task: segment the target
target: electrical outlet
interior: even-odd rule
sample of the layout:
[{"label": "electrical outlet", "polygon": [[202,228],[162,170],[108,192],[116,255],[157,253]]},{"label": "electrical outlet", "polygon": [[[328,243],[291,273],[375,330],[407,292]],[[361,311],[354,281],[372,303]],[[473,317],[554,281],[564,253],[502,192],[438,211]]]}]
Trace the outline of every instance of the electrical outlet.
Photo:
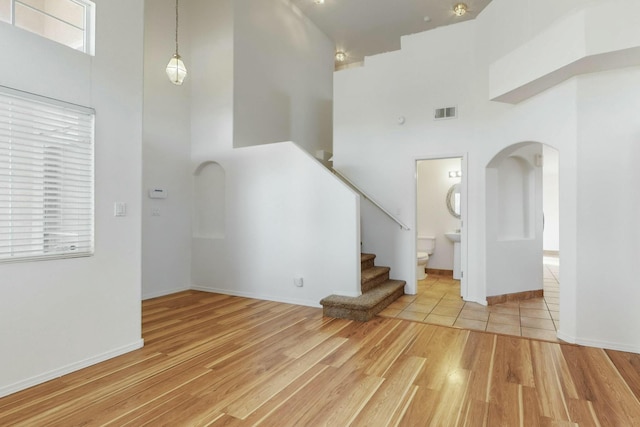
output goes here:
[{"label": "electrical outlet", "polygon": [[160,208],[152,208],[151,212],[151,216],[161,216]]},{"label": "electrical outlet", "polygon": [[301,277],[296,277],[298,278],[294,278],[294,285],[297,287],[303,287],[303,278]]}]

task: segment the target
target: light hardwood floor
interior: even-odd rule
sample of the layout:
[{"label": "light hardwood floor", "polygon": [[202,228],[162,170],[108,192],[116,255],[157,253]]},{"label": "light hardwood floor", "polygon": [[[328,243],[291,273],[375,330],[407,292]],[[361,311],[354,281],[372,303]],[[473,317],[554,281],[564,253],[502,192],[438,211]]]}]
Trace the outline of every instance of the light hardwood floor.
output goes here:
[{"label": "light hardwood floor", "polygon": [[144,348],[4,398],[0,400],[0,425],[49,426],[107,425],[112,426],[238,426],[251,425],[280,426],[392,426],[534,426],[539,425],[640,426],[640,355],[554,343],[380,317],[366,323],[322,317],[320,309],[191,291],[143,302],[143,324]]}]

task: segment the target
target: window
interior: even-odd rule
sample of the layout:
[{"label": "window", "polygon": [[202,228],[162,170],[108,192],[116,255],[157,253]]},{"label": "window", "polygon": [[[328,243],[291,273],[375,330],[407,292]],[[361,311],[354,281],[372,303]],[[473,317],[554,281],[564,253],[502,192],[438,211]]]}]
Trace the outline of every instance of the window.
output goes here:
[{"label": "window", "polygon": [[94,110],[0,87],[0,261],[8,261],[87,256],[93,254],[94,242],[94,182],[93,178],[94,138]]},{"label": "window", "polygon": [[85,53],[93,54],[93,30],[95,4],[86,0],[0,0],[0,19],[18,27],[32,32]]}]

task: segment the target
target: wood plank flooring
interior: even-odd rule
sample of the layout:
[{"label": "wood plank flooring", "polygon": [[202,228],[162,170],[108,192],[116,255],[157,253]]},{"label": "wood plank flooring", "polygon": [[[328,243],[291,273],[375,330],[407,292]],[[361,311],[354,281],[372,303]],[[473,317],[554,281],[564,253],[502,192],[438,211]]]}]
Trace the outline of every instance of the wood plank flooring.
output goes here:
[{"label": "wood plank flooring", "polygon": [[144,348],[32,388],[0,399],[0,426],[388,426],[640,426],[640,355],[555,343],[379,317],[365,323],[323,317],[320,309],[207,293],[190,291],[143,302],[143,324]]}]

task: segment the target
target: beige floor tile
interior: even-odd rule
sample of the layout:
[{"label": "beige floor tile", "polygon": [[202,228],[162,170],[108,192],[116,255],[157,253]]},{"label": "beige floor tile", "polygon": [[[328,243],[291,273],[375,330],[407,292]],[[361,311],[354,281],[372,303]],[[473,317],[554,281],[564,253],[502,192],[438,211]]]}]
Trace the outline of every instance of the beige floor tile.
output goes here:
[{"label": "beige floor tile", "polygon": [[449,276],[440,276],[432,273],[424,280],[418,282],[418,291],[416,296],[405,296],[385,310],[380,314],[387,317],[396,317],[436,324],[475,330],[485,330],[506,335],[523,336],[550,341],[555,341],[555,330],[559,324],[559,270],[557,266],[545,264],[543,289],[546,297],[519,301],[512,301],[491,306],[462,301],[460,297],[460,281],[453,279]]},{"label": "beige floor tile", "polygon": [[486,331],[489,332],[512,335],[517,336],[521,336],[520,331],[520,325],[509,325],[498,323],[493,323],[489,322],[487,325]]},{"label": "beige floor tile", "polygon": [[489,312],[489,307],[484,305],[479,304],[474,302],[466,302],[464,308],[466,310],[480,311],[485,312]]},{"label": "beige floor tile", "polygon": [[459,317],[455,322],[453,326],[466,329],[478,330],[483,331],[486,329],[487,321],[468,319]]},{"label": "beige floor tile", "polygon": [[508,301],[503,303],[497,304],[503,307],[519,307],[519,301],[517,300],[515,301]]},{"label": "beige floor tile", "polygon": [[396,300],[396,301],[403,302],[408,302],[410,303],[415,301],[417,297],[417,295],[409,295],[405,294]]},{"label": "beige floor tile", "polygon": [[384,317],[395,317],[400,313],[403,311],[399,309],[395,309],[387,307],[379,313],[378,314]]},{"label": "beige floor tile", "polygon": [[550,330],[555,331],[555,325],[551,319],[545,319],[526,317],[521,317],[521,327],[532,328]]},{"label": "beige floor tile", "polygon": [[558,341],[557,336],[555,331],[531,328],[522,327],[522,336],[525,337],[544,340],[556,342]]},{"label": "beige floor tile", "polygon": [[543,298],[534,298],[536,299],[532,299],[521,301],[520,302],[520,307],[523,308],[542,309],[546,309],[546,303],[545,303]]},{"label": "beige floor tile", "polygon": [[503,314],[499,313],[495,313],[491,312],[489,318],[488,322],[493,323],[497,323],[509,325],[515,325],[520,326],[520,317],[516,315]]},{"label": "beige floor tile", "polygon": [[539,318],[544,319],[551,319],[550,311],[546,310],[534,309],[525,308],[521,308],[520,311],[520,316],[523,317]]},{"label": "beige floor tile", "polygon": [[408,311],[402,311],[401,313],[397,314],[396,318],[399,318],[407,320],[420,321],[424,321],[426,314],[424,313],[420,313]]},{"label": "beige floor tile", "polygon": [[465,302],[458,297],[457,299],[448,299],[444,298],[439,302],[438,306],[461,308],[465,305]]},{"label": "beige floor tile", "polygon": [[392,303],[387,307],[390,308],[403,310],[404,309],[412,303],[408,302],[405,302],[396,300],[396,301]]},{"label": "beige floor tile", "polygon": [[431,312],[435,306],[435,304],[421,304],[417,302],[414,302],[405,308],[405,311],[410,311],[423,313],[427,314]]},{"label": "beige floor tile", "polygon": [[462,308],[451,307],[443,306],[440,304],[434,308],[431,312],[433,314],[444,316],[450,316],[457,317],[459,314]]},{"label": "beige floor tile", "polygon": [[489,312],[486,312],[474,310],[470,310],[465,306],[462,310],[459,315],[459,318],[462,318],[470,320],[477,320],[486,322],[488,320],[489,316]]},{"label": "beige floor tile", "polygon": [[439,315],[437,314],[430,314],[425,318],[425,322],[430,323],[446,326],[453,326],[456,320],[456,317]]},{"label": "beige floor tile", "polygon": [[[442,298],[448,297],[449,299],[451,298],[451,294],[450,294],[448,289],[442,289],[440,288],[441,287],[433,286],[431,290],[433,292],[437,292],[441,295],[441,299]],[[459,294],[456,296],[459,297]]]},{"label": "beige floor tile", "polygon": [[420,297],[428,298],[433,299],[437,299],[438,301],[444,296],[445,292],[439,292],[431,290],[429,290],[422,293],[421,293]]},{"label": "beige floor tile", "polygon": [[426,298],[419,298],[414,301],[414,304],[416,304],[434,307],[440,302],[440,299]]},{"label": "beige floor tile", "polygon": [[492,313],[509,315],[513,315],[518,316],[519,314],[519,308],[517,307],[508,307],[500,305],[492,305],[494,306],[489,306],[489,311]]}]

